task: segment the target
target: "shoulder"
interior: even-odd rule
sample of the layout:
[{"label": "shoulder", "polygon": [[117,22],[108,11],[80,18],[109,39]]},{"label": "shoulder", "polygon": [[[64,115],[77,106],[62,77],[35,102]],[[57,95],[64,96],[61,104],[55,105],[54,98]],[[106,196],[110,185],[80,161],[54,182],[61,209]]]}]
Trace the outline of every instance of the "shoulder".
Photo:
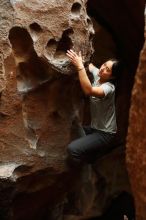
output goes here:
[{"label": "shoulder", "polygon": [[114,94],[115,90],[115,85],[110,82],[105,82],[107,83],[103,83],[101,86],[105,94],[105,96],[109,95],[110,94]]},{"label": "shoulder", "polygon": [[115,85],[114,84],[110,82],[108,82],[104,83],[112,89],[115,90]]}]

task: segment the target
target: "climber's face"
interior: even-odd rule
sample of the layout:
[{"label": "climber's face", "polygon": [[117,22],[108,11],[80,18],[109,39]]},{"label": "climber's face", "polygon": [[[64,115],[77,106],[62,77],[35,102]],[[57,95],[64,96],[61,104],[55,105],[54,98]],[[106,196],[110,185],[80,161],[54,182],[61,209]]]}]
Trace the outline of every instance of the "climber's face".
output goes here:
[{"label": "climber's face", "polygon": [[110,60],[102,64],[99,70],[99,74],[100,78],[104,80],[105,81],[107,81],[111,79],[112,77],[112,68],[114,61],[113,61]]}]

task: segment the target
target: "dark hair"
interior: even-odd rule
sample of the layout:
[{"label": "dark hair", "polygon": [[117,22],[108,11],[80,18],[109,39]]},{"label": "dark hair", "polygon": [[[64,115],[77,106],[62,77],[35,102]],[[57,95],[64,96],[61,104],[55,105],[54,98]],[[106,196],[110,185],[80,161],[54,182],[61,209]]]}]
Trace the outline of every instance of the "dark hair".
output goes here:
[{"label": "dark hair", "polygon": [[113,79],[110,81],[114,83],[117,81],[121,74],[123,70],[123,62],[121,60],[113,59],[109,59],[109,61],[113,61],[112,69],[112,73]]}]

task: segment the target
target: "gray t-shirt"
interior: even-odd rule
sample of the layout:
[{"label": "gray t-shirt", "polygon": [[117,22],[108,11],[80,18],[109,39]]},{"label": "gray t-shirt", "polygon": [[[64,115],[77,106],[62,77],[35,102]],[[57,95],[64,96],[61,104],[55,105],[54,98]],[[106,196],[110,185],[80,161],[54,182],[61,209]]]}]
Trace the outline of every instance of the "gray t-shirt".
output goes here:
[{"label": "gray t-shirt", "polygon": [[116,121],[115,106],[115,87],[111,82],[107,82],[102,84],[100,84],[98,80],[100,78],[98,74],[99,70],[98,68],[94,67],[91,72],[92,73],[94,78],[94,83],[93,81],[92,86],[100,86],[103,88],[105,95],[103,98],[100,98],[92,96],[90,98],[91,119],[91,127],[95,129],[100,130],[111,133],[116,133],[117,129]]}]

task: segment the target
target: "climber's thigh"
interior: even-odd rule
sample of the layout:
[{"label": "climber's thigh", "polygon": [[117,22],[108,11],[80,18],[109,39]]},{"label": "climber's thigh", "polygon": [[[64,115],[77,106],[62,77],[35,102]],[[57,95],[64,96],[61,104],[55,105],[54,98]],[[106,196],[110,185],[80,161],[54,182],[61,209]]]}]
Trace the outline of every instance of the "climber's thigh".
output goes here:
[{"label": "climber's thigh", "polygon": [[98,158],[106,154],[109,150],[111,146],[114,136],[115,135],[99,131],[97,131],[93,133],[73,141],[69,144],[68,148],[70,155],[78,159],[81,159],[91,163],[93,162]]}]

